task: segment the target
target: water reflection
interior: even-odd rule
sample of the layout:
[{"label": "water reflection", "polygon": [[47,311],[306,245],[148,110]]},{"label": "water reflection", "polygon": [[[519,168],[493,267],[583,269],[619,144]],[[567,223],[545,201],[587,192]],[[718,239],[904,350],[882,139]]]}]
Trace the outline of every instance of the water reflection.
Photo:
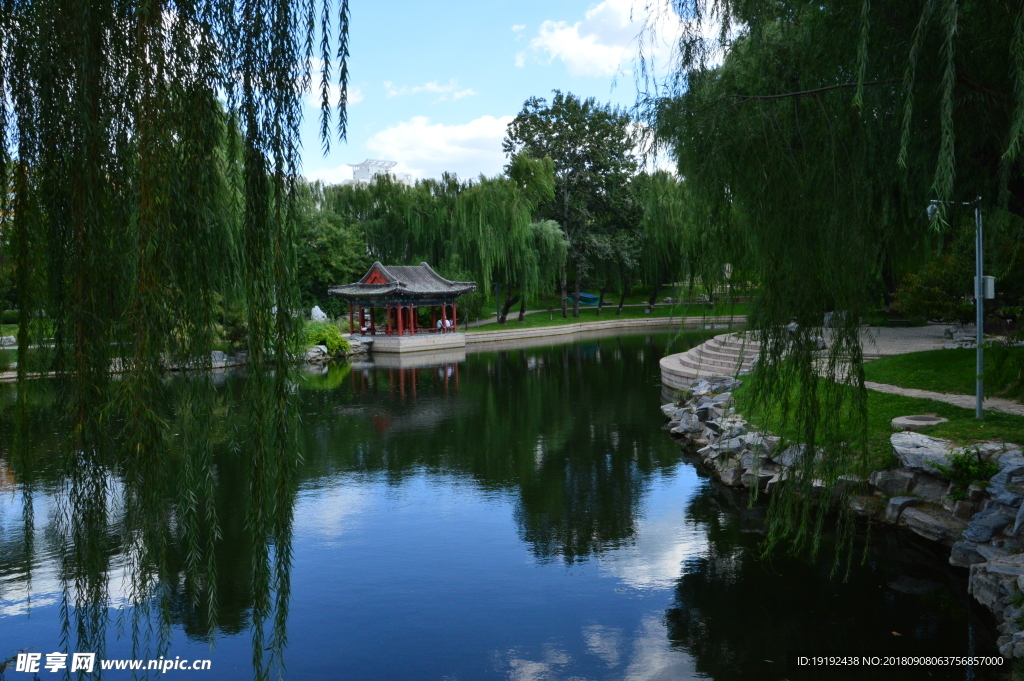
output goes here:
[{"label": "water reflection", "polygon": [[704,482],[660,428],[658,365],[667,338],[643,335],[531,348],[437,357],[386,357],[307,370],[291,377],[238,373],[164,382],[165,448],[134,458],[132,437],[113,413],[90,447],[70,456],[52,386],[36,384],[20,422],[9,390],[0,400],[0,643],[0,662],[19,648],[90,650],[112,657],[141,658],[176,655],[213,658],[217,678],[269,678],[279,670],[301,679],[682,679],[787,678],[778,657],[790,648],[923,646],[965,653],[967,624],[974,626],[978,649],[990,646],[985,628],[947,567],[901,564],[909,548],[886,552],[890,538],[878,537],[870,562],[845,586],[828,579],[828,569],[779,556],[766,563],[755,558],[761,518],[744,497]]}]

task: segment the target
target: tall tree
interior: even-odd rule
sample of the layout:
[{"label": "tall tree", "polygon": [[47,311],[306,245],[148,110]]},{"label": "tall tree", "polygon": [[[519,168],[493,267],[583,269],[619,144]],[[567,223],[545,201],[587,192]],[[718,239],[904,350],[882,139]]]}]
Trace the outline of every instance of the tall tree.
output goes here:
[{"label": "tall tree", "polygon": [[[258,550],[253,553],[254,584],[275,584],[257,595],[251,612],[254,659],[258,679],[271,675],[263,661],[278,665],[285,645],[290,551],[290,485],[297,461],[289,369],[297,330],[292,313],[296,302],[294,238],[302,91],[311,85],[314,52],[321,62],[322,130],[326,146],[334,112],[340,136],[344,138],[349,21],[347,0],[181,0],[125,1],[4,0],[0,5],[0,217],[14,267],[15,296],[19,305],[18,398],[23,401],[30,369],[55,371],[60,390],[70,495],[64,516],[72,537],[67,554],[65,603],[83,601],[105,610],[98,566],[108,554],[103,532],[87,532],[87,523],[102,523],[110,506],[110,477],[120,472],[133,483],[122,500],[127,536],[158,536],[155,519],[167,515],[156,484],[143,484],[166,474],[171,434],[160,407],[167,390],[160,374],[165,359],[196,368],[210,367],[214,325],[224,292],[240,297],[246,311],[250,362],[248,518]],[[212,520],[204,514],[211,470],[204,420],[211,407],[210,377],[200,377],[189,383],[177,405],[187,422],[180,435],[190,488],[182,492],[181,526],[193,529]],[[162,544],[141,542],[129,560],[139,566],[167,565]],[[154,572],[132,585],[136,603],[149,602]],[[44,333],[52,338],[53,352],[41,359],[29,349]],[[188,565],[200,565],[212,548],[189,544]],[[112,471],[114,443],[123,447],[123,465]],[[340,102],[329,102],[332,81],[340,84]],[[102,651],[101,641],[84,641],[81,649]],[[123,381],[110,381],[114,369],[124,370]],[[110,423],[124,424],[115,438]]]},{"label": "tall tree", "polygon": [[[929,201],[972,202],[980,195],[990,226],[1020,230],[1024,191],[1018,155],[1024,124],[1024,50],[1022,9],[1002,3],[965,3],[953,0],[874,4],[864,0],[803,1],[676,0],[671,6],[682,20],[678,69],[647,102],[649,118],[659,137],[672,148],[687,184],[694,216],[706,234],[736,234],[762,287],[750,318],[763,343],[753,391],[761,405],[793,424],[808,447],[802,473],[786,482],[801,493],[773,495],[773,542],[788,537],[807,542],[829,509],[808,507],[831,493],[811,494],[816,479],[830,485],[866,461],[866,411],[858,323],[864,313],[892,295],[895,281],[947,237],[941,221],[929,226],[924,213]],[[827,356],[820,358],[817,348],[825,311],[838,310]],[[946,224],[969,219],[966,209],[942,203]],[[794,317],[801,326],[793,338],[784,328]],[[731,248],[706,251],[722,263]]]},{"label": "tall tree", "polygon": [[[593,98],[583,99],[555,90],[550,105],[544,98],[532,97],[526,101],[522,110],[509,125],[502,149],[513,159],[523,152],[535,158],[550,158],[554,163],[555,185],[554,196],[542,206],[541,215],[560,224],[569,245],[569,261],[574,269],[575,290],[573,316],[578,317],[581,280],[592,263],[587,256],[587,234],[593,229],[596,219],[603,211],[610,210],[637,167],[632,121],[626,113],[608,105],[599,105]],[[567,274],[563,269],[561,280],[562,315],[566,318]]]}]

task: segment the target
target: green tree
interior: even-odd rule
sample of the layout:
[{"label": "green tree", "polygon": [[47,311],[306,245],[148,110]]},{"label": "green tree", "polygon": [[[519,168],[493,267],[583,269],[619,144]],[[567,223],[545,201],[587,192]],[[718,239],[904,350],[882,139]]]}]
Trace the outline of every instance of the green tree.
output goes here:
[{"label": "green tree", "polygon": [[317,305],[330,316],[339,317],[343,313],[341,300],[327,295],[327,286],[354,281],[363,275],[371,264],[362,231],[352,219],[336,214],[325,200],[324,187],[318,183],[304,186],[300,191],[301,197],[296,239],[297,273],[300,302],[305,310]]},{"label": "green tree", "polygon": [[[583,278],[593,264],[588,256],[588,235],[593,231],[602,214],[613,209],[637,167],[632,121],[626,113],[608,105],[600,105],[592,98],[583,100],[571,94],[564,94],[556,90],[550,104],[544,98],[532,97],[525,102],[522,110],[509,125],[502,149],[513,159],[524,152],[534,158],[549,158],[553,161],[555,182],[553,197],[541,206],[540,216],[559,222],[569,245],[568,263],[573,266],[575,293],[573,316],[579,317],[579,294]],[[566,318],[567,277],[566,266],[561,275],[562,315]]]},{"label": "green tree", "polygon": [[[920,3],[871,4],[865,0],[755,2],[682,0],[672,5],[683,21],[677,69],[644,103],[658,140],[669,145],[686,180],[690,215],[709,248],[701,252],[708,263],[724,264],[738,252],[748,255],[748,271],[762,285],[749,319],[763,341],[753,392],[766,411],[794,424],[808,447],[808,466],[785,484],[801,488],[801,494],[773,494],[772,542],[788,536],[806,542],[821,527],[828,509],[813,504],[814,479],[830,485],[865,461],[866,413],[858,319],[892,297],[900,280],[954,237],[945,226],[964,221],[969,209],[942,203],[942,220],[929,225],[924,210],[930,200],[965,202],[980,196],[991,230],[1007,229],[1019,234],[1024,195],[1018,155],[1024,124],[1024,47],[1021,9],[1004,4],[930,0]],[[839,310],[827,357],[816,350],[826,311]],[[792,338],[784,327],[794,317],[801,327]],[[715,248],[722,234],[734,239]]]}]

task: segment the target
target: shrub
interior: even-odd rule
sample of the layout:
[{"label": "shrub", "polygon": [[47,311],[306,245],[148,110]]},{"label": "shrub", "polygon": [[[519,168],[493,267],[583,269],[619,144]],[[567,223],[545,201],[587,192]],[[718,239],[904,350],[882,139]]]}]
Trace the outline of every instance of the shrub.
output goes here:
[{"label": "shrub", "polygon": [[335,325],[329,322],[308,322],[304,328],[306,346],[325,345],[330,355],[336,355],[349,350],[349,343],[342,335],[341,330]]},{"label": "shrub", "polygon": [[7,324],[17,324],[19,321],[19,310],[4,310],[0,316],[0,323]]},{"label": "shrub", "polygon": [[971,484],[975,482],[986,482],[999,471],[999,463],[983,459],[980,450],[976,449],[972,452],[966,451],[950,456],[950,466],[938,464],[934,465],[944,476],[961,489],[952,496],[961,498],[965,497],[962,491]]}]

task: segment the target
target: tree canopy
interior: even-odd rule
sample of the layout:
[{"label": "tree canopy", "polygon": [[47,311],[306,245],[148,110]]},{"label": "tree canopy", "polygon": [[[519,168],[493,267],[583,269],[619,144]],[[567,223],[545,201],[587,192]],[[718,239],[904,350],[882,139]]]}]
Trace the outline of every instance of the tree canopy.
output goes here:
[{"label": "tree canopy", "polygon": [[[683,21],[677,70],[641,103],[659,142],[670,147],[688,187],[690,214],[706,235],[733,233],[703,254],[720,262],[743,255],[762,290],[749,318],[762,339],[761,361],[754,386],[762,406],[795,424],[809,451],[804,476],[788,484],[804,486],[806,494],[773,494],[777,520],[773,540],[792,534],[802,540],[817,523],[807,521],[813,480],[832,482],[864,462],[865,408],[858,323],[871,309],[891,303],[902,279],[960,240],[959,231],[970,229],[971,209],[959,205],[980,198],[991,240],[1020,240],[1023,198],[1019,158],[1024,70],[1021,9],[998,3],[963,3],[953,0],[874,4],[861,0],[755,2],[676,0],[672,5]],[[930,225],[924,211],[931,199],[941,201],[942,220]],[[829,337],[830,348],[823,358],[817,349],[821,334]],[[827,332],[822,330],[824,314],[839,310]],[[793,337],[785,328],[791,319],[801,325]],[[1010,265],[989,259],[989,270]]]},{"label": "tree canopy", "polygon": [[[595,245],[593,233],[601,221],[613,220],[627,208],[630,198],[627,187],[638,166],[634,151],[636,144],[629,115],[608,105],[599,105],[593,98],[583,99],[555,90],[550,104],[543,98],[531,97],[508,127],[502,149],[513,159],[524,153],[536,158],[550,158],[553,164],[555,181],[553,195],[540,204],[541,215],[561,225],[570,249],[568,262],[573,264],[576,291],[573,316],[578,316],[579,296],[581,281],[594,258],[587,255]],[[561,287],[562,311],[566,317],[566,274],[563,270]],[[599,240],[606,248],[609,244],[608,240]]]}]

